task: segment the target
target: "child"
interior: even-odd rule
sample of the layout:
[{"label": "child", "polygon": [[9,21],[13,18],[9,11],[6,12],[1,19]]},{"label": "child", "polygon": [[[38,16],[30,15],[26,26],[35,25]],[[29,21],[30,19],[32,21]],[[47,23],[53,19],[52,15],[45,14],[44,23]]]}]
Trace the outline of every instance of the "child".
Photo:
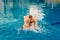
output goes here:
[{"label": "child", "polygon": [[[33,26],[34,26],[34,28],[36,30],[37,27],[39,26],[37,25],[37,21],[35,16],[29,15],[29,16],[24,16],[24,25],[23,26],[24,29],[30,29],[32,27],[33,28]],[[32,26],[32,25],[34,25]]]}]

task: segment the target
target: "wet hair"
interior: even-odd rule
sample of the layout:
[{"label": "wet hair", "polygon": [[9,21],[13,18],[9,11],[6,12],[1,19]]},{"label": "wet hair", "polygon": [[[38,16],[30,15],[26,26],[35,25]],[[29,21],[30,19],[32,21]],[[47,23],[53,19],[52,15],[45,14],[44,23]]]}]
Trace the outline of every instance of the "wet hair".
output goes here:
[{"label": "wet hair", "polygon": [[29,18],[32,18],[32,15],[29,15]]}]

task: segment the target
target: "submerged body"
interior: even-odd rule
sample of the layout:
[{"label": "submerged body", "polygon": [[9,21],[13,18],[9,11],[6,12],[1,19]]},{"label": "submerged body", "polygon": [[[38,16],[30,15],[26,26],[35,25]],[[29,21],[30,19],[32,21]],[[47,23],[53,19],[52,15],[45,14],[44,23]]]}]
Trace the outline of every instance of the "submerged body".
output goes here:
[{"label": "submerged body", "polygon": [[37,23],[36,17],[34,16],[28,15],[30,16],[24,16],[24,22],[23,29],[32,29],[32,28],[36,30],[38,26]]}]

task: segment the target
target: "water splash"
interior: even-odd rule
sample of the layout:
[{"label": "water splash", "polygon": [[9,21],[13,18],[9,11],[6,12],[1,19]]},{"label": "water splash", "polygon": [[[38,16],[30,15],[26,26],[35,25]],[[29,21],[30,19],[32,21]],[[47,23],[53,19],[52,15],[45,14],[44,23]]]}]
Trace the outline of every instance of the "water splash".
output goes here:
[{"label": "water splash", "polygon": [[45,14],[43,13],[43,9],[39,7],[36,5],[30,5],[29,14],[30,15],[36,16],[37,20],[41,20],[44,19]]},{"label": "water splash", "polygon": [[[43,20],[45,15],[43,12],[43,9],[42,8],[37,6],[38,5],[30,5],[29,8],[29,13],[26,14],[29,15],[36,16],[36,19],[43,22],[42,18]],[[46,32],[46,30],[40,27],[37,27],[37,30],[34,29],[34,26],[31,26],[29,29],[25,30],[26,32],[27,30],[32,31],[37,33]],[[41,5],[40,4],[40,6],[41,6]],[[43,7],[43,6],[42,5],[42,7]],[[44,23],[45,23],[45,22],[44,21]],[[40,26],[41,26],[41,25],[40,24]]]},{"label": "water splash", "polygon": [[30,31],[28,32],[40,33],[44,33],[42,32],[47,33],[47,30],[46,29],[41,27],[37,27],[37,29],[34,29],[34,26],[29,27],[31,28],[24,30],[26,29],[20,28],[14,28],[17,30],[17,34],[20,34],[22,30],[22,32],[27,32]]}]

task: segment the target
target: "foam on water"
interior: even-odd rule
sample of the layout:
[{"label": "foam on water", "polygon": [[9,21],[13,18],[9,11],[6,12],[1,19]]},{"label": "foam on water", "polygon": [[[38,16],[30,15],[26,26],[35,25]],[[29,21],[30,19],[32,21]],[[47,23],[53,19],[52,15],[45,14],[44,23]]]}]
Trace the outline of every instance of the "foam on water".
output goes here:
[{"label": "foam on water", "polygon": [[36,27],[36,29],[34,29],[34,26],[29,27],[31,28],[24,30],[26,29],[20,28],[16,28],[17,30],[17,34],[20,34],[21,31],[27,32],[28,31],[36,33],[44,33],[42,32],[46,33],[47,32],[44,28],[40,27]]}]

